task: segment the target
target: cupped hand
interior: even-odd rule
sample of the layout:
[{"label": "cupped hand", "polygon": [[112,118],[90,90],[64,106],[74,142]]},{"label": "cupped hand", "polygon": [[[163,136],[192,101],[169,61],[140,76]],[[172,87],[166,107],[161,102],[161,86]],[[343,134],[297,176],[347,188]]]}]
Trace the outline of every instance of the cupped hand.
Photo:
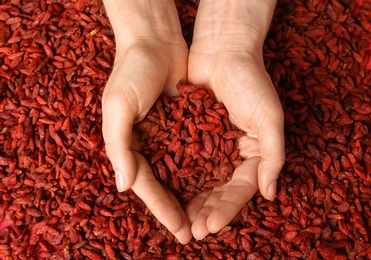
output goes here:
[{"label": "cupped hand", "polygon": [[[243,30],[235,32],[235,28],[239,26],[249,26],[240,21],[235,20],[236,27],[229,27],[219,16],[215,19],[207,19],[202,16],[210,10],[205,11],[201,6],[197,18],[193,43],[190,50],[188,66],[188,80],[192,82],[210,87],[218,98],[226,107],[229,112],[231,121],[238,127],[246,132],[247,136],[238,139],[240,154],[243,158],[243,162],[235,171],[232,179],[227,184],[214,188],[211,192],[199,194],[189,203],[186,212],[192,226],[192,232],[195,238],[202,239],[208,234],[217,232],[230,222],[259,189],[261,193],[266,199],[273,200],[276,192],[276,181],[284,161],[284,147],[283,114],[279,99],[270,78],[265,69],[261,50],[263,39],[258,44],[251,42],[254,38]],[[222,27],[224,31],[218,31],[217,27]]]},{"label": "cupped hand", "polygon": [[[116,55],[114,67],[104,91],[102,100],[103,114],[103,133],[106,151],[115,172],[116,184],[119,193],[131,188],[144,202],[159,221],[182,243],[186,243],[191,239],[190,224],[184,212],[175,197],[156,180],[147,161],[140,153],[140,146],[132,127],[144,118],[161,93],[165,92],[170,94],[176,91],[175,86],[179,80],[186,80],[188,48],[182,37],[179,23],[175,7],[167,3],[162,6],[159,2],[153,3],[153,8],[149,8],[151,4],[146,1],[124,1],[113,4],[110,0],[104,3],[116,36]],[[156,24],[161,21],[160,25]]]}]

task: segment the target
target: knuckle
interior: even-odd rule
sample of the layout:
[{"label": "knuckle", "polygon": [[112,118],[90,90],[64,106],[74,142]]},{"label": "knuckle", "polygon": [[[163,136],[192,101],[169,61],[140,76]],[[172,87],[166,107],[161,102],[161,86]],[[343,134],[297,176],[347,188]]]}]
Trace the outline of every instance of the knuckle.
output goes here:
[{"label": "knuckle", "polygon": [[106,143],[105,146],[105,151],[108,157],[113,164],[118,157],[119,157],[120,151],[115,143]]},{"label": "knuckle", "polygon": [[285,158],[283,157],[284,158],[280,158],[277,162],[277,167],[280,171],[281,170],[285,163]]}]

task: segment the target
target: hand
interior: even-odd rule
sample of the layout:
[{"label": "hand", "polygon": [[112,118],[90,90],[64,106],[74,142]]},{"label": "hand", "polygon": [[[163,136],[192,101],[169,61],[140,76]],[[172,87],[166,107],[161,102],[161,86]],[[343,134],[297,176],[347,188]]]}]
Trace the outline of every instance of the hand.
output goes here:
[{"label": "hand", "polygon": [[175,94],[177,81],[186,79],[188,49],[182,35],[174,2],[166,0],[156,1],[121,1],[106,0],[105,6],[116,36],[116,57],[114,67],[103,94],[103,134],[106,146],[106,151],[115,171],[117,190],[121,192],[130,188],[142,199],[157,219],[173,233],[180,243],[187,243],[191,238],[190,225],[184,212],[173,194],[164,189],[155,178],[147,161],[139,152],[138,142],[133,136],[133,125],[141,121],[146,115],[161,93]]},{"label": "hand", "polygon": [[[238,139],[240,154],[245,161],[235,170],[232,180],[223,186],[214,188],[211,192],[199,194],[189,203],[186,213],[192,225],[192,232],[195,238],[202,239],[209,233],[217,232],[229,223],[256,192],[259,188],[262,195],[269,200],[274,200],[276,189],[276,181],[284,161],[283,113],[279,99],[264,66],[262,55],[262,47],[265,35],[268,29],[274,6],[274,1],[247,1],[243,2],[237,1],[229,7],[224,8],[222,1],[216,3],[203,0],[199,8],[192,45],[190,51],[188,67],[188,78],[190,82],[211,87],[219,101],[224,103],[230,114],[231,121],[241,129],[247,132],[247,136]],[[255,24],[258,19],[259,25]]]}]

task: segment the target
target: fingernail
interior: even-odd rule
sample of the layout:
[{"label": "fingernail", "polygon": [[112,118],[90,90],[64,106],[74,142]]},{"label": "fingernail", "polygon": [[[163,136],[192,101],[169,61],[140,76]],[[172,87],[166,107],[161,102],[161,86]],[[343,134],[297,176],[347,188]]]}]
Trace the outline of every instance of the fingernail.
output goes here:
[{"label": "fingernail", "polygon": [[119,171],[115,171],[116,186],[118,191],[121,192],[123,192],[125,189],[125,182],[123,173]]},{"label": "fingernail", "polygon": [[275,199],[276,192],[277,182],[275,181],[273,181],[270,185],[268,189],[268,199],[272,201]]}]

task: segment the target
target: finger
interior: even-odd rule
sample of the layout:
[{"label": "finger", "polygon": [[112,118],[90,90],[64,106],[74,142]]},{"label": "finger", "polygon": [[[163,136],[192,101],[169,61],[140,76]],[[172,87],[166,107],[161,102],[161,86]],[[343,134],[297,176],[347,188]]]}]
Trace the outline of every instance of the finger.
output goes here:
[{"label": "finger", "polygon": [[174,198],[172,198],[155,178],[149,165],[145,158],[137,152],[133,152],[138,166],[136,179],[132,187],[133,191],[141,198],[155,217],[177,238],[180,243],[185,244],[189,242],[192,237],[190,225],[186,216],[179,203],[179,202],[174,203]]},{"label": "finger", "polygon": [[279,120],[273,125],[267,126],[260,129],[258,134],[259,138],[259,147],[261,158],[258,169],[258,175],[259,189],[262,195],[267,199],[272,201],[275,197],[276,191],[276,186],[277,180],[279,176],[280,171],[285,161],[284,137],[284,133],[283,120]]},{"label": "finger", "polygon": [[213,210],[215,206],[218,202],[221,196],[223,195],[224,191],[224,187],[222,186],[220,187],[215,187],[209,194],[206,199],[204,204],[202,206],[192,224],[192,229],[191,227],[192,233],[193,235],[196,239],[201,240],[209,234],[209,231],[207,225],[207,221],[210,214]]},{"label": "finger", "polygon": [[211,191],[207,192],[204,192],[197,195],[190,201],[186,209],[186,213],[187,217],[191,224],[195,221],[196,218],[199,211],[200,211],[204,204],[207,198]]},{"label": "finger", "polygon": [[232,180],[225,185],[223,195],[219,196],[219,194],[214,195],[212,192],[208,199],[212,199],[213,195],[219,198],[218,201],[214,206],[207,219],[207,228],[210,233],[216,233],[231,222],[243,207],[254,195],[258,189],[258,180],[257,171],[260,158],[259,157],[255,157],[243,161],[243,163],[237,168],[235,170]]},{"label": "finger", "polygon": [[134,112],[124,106],[125,98],[120,96],[109,93],[109,89],[106,91],[103,100],[103,126],[102,130],[105,143],[106,152],[111,162],[115,172],[116,184],[118,191],[121,192],[130,188],[134,181],[136,173],[136,163],[131,149],[132,139],[132,132],[134,117]]}]

